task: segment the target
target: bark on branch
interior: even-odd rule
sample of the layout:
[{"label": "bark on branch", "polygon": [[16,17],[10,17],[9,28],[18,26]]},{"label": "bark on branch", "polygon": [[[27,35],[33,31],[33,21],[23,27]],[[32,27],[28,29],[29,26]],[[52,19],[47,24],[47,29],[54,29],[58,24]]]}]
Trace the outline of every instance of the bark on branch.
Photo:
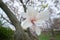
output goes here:
[{"label": "bark on branch", "polygon": [[30,40],[30,38],[26,35],[21,26],[20,23],[16,17],[10,10],[7,6],[7,5],[2,2],[2,0],[0,0],[0,6],[9,18],[13,25],[15,26],[16,30],[15,38],[17,38],[14,40]]}]

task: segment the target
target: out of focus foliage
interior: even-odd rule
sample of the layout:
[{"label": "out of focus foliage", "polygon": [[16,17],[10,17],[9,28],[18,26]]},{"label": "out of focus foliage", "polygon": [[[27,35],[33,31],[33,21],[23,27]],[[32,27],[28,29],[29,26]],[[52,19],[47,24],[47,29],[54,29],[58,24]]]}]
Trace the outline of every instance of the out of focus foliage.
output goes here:
[{"label": "out of focus foliage", "polygon": [[9,28],[3,27],[1,24],[2,24],[0,20],[0,39],[1,40],[13,40],[14,34],[13,36],[14,32],[14,31]]},{"label": "out of focus foliage", "polygon": [[2,27],[1,25],[0,27],[0,40],[13,40],[13,35],[14,33],[11,29]]},{"label": "out of focus foliage", "polygon": [[[46,33],[43,33],[39,36],[39,40],[50,40],[51,36],[50,32]],[[60,31],[54,31],[55,35],[55,37],[54,35],[55,40],[60,40]]]}]

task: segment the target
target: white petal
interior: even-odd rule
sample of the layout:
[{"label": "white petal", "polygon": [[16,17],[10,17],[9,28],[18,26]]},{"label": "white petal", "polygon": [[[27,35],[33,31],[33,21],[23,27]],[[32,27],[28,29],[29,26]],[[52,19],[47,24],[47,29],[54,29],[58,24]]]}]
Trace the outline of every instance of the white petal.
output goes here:
[{"label": "white petal", "polygon": [[44,20],[49,19],[49,12],[48,11],[44,11],[42,12],[37,15],[37,19],[40,20]]},{"label": "white petal", "polygon": [[27,9],[27,13],[30,18],[35,17],[36,17],[36,16],[38,12],[32,7],[28,6]]},{"label": "white petal", "polygon": [[35,23],[36,26],[42,26],[44,22],[45,21],[39,20],[38,19]]},{"label": "white petal", "polygon": [[26,30],[27,28],[32,26],[32,23],[29,21],[26,20],[21,23],[22,28]]},{"label": "white petal", "polygon": [[38,36],[41,34],[41,29],[38,27],[37,28],[36,26],[35,31]]}]

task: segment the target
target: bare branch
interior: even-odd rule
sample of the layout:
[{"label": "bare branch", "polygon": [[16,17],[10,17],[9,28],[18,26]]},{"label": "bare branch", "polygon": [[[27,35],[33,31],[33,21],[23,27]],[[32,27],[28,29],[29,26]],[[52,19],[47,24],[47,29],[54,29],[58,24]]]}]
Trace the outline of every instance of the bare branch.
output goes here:
[{"label": "bare branch", "polygon": [[11,22],[4,17],[3,16],[2,14],[1,17],[2,18],[8,22],[8,23],[13,24]]},{"label": "bare branch", "polygon": [[24,10],[25,13],[27,8],[26,5],[24,5],[23,0],[20,0],[21,4],[22,3]]}]

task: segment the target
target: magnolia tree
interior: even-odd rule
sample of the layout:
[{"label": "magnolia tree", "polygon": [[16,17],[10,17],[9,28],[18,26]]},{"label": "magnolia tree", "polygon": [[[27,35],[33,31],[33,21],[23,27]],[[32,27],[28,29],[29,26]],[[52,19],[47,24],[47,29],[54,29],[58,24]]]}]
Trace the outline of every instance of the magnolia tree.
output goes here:
[{"label": "magnolia tree", "polygon": [[[6,20],[9,24],[7,24],[6,22],[5,27],[6,25],[9,25],[9,26],[14,25],[11,27],[13,30],[14,28],[12,28],[12,27],[15,27],[15,34],[14,34],[15,40],[39,40],[38,37],[41,34],[42,30],[47,29],[53,27],[54,21],[53,20],[54,18],[56,18],[58,15],[59,14],[59,11],[60,9],[59,9],[59,4],[60,2],[58,2],[59,0],[56,1],[56,0],[0,0],[0,6],[2,10],[5,12],[5,15],[4,14],[1,14],[4,20]],[[6,17],[8,17],[8,18],[6,18],[4,16],[7,15]],[[24,30],[26,30],[26,32]],[[57,17],[60,18],[60,17]],[[8,19],[8,18],[10,18]],[[4,16],[3,16],[4,15]],[[53,15],[53,16],[52,16]]]}]

